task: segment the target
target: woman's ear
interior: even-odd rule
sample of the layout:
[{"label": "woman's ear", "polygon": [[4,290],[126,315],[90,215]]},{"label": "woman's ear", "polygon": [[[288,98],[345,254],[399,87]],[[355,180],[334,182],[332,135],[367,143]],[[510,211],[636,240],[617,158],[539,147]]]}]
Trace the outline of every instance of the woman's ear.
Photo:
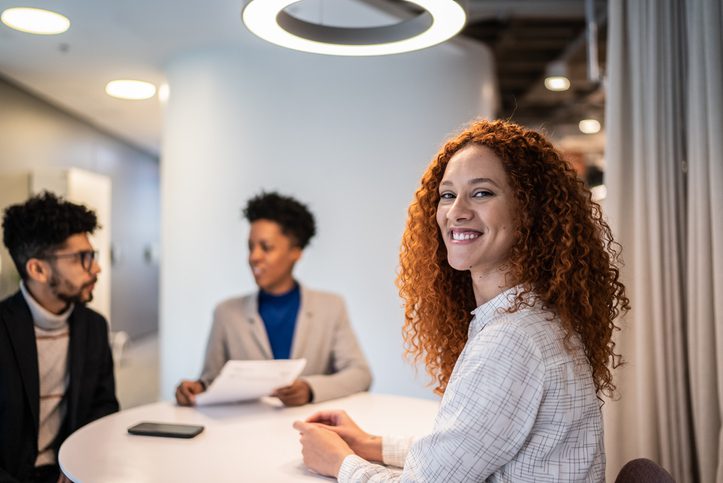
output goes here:
[{"label": "woman's ear", "polygon": [[30,258],[26,263],[25,268],[29,278],[34,281],[41,283],[47,283],[50,277],[50,268],[47,262],[41,260],[36,258]]},{"label": "woman's ear", "polygon": [[292,249],[292,258],[294,263],[297,263],[301,258],[303,254],[303,249],[298,246],[294,246]]}]

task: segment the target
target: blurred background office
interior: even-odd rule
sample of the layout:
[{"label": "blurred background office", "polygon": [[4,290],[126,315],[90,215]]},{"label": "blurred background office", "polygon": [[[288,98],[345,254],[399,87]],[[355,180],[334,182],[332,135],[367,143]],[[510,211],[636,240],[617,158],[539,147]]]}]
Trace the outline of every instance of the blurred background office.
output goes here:
[{"label": "blurred background office", "polygon": [[[299,277],[311,286],[344,294],[354,328],[373,368],[375,392],[433,398],[422,370],[417,371],[402,359],[402,309],[394,285],[398,248],[408,205],[423,170],[446,136],[474,117],[503,117],[548,132],[600,201],[623,248],[625,283],[630,287],[633,310],[623,324],[618,346],[629,363],[618,371],[620,398],[605,403],[608,474],[613,476],[626,460],[645,455],[660,463],[680,481],[723,481],[723,365],[718,355],[723,352],[723,220],[715,211],[723,204],[723,131],[722,16],[720,0],[640,1],[606,0],[467,0],[465,28],[449,41],[423,50],[383,56],[337,56],[303,52],[272,44],[252,34],[241,21],[242,1],[193,2],[183,1],[0,0],[4,24],[0,24],[0,203],[3,207],[46,188],[98,209],[104,228],[94,241],[101,251],[103,289],[94,304],[109,319],[114,336],[119,394],[123,408],[171,397],[176,381],[199,372],[214,304],[227,297],[254,289],[246,266],[248,229],[239,212],[245,200],[262,189],[277,190],[305,200],[317,216],[319,232],[299,266]],[[417,6],[401,0],[302,0],[286,11],[311,23],[350,27],[387,26],[420,14]],[[47,8],[63,15],[69,23],[61,33],[41,36],[11,28],[7,11],[17,7]],[[4,250],[0,259],[0,296],[17,290],[17,276]],[[141,80],[132,92],[117,91],[116,80]]]}]

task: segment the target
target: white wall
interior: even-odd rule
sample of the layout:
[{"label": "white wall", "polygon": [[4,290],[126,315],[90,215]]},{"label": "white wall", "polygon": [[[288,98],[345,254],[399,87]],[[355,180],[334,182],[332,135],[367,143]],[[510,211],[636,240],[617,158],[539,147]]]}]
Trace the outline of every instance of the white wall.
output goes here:
[{"label": "white wall", "polygon": [[444,139],[473,117],[490,116],[495,103],[491,54],[481,46],[444,45],[411,54],[372,58],[341,58],[298,53],[257,41],[251,46],[193,52],[175,59],[166,67],[171,93],[166,112],[162,152],[161,349],[162,396],[169,399],[179,378],[199,376],[213,306],[220,300],[255,288],[246,263],[247,222],[241,220],[241,209],[247,198],[263,189],[290,194],[309,204],[317,218],[318,233],[297,269],[297,278],[310,287],[335,291],[345,296],[353,324],[374,371],[373,391],[431,397],[423,372],[415,381],[414,369],[402,360],[402,308],[394,283],[399,243],[409,203],[423,171]]},{"label": "white wall", "polygon": [[81,120],[55,107],[0,78],[0,176],[52,169],[78,168],[108,176],[112,179],[111,218],[113,245],[119,249],[121,257],[113,267],[111,289],[111,321],[113,330],[124,330],[135,337],[156,331],[158,324],[158,266],[144,260],[144,250],[146,246],[159,240],[159,168],[157,158],[101,131]]}]

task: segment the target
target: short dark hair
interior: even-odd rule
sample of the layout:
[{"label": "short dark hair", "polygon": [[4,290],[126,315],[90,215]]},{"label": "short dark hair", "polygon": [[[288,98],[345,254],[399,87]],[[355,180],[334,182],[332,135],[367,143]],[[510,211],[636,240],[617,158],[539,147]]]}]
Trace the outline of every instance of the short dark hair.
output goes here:
[{"label": "short dark hair", "polygon": [[95,213],[84,206],[69,202],[49,192],[45,192],[32,197],[23,203],[10,206],[5,210],[2,224],[3,230],[3,243],[7,248],[22,279],[26,281],[28,276],[25,267],[28,260],[32,258],[42,258],[49,255],[63,245],[69,237],[77,234],[92,233],[99,227]]},{"label": "short dark hair", "polygon": [[262,219],[273,221],[279,224],[283,233],[291,238],[294,243],[303,249],[307,246],[310,240],[316,234],[316,229],[314,217],[306,205],[291,197],[281,195],[275,192],[267,193],[263,191],[248,201],[246,206],[243,210],[243,214],[250,223]]}]

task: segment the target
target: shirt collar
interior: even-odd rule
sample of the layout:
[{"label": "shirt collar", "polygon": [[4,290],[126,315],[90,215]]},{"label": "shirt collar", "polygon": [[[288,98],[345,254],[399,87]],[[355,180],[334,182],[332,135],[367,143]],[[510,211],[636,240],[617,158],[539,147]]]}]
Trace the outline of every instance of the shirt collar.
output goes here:
[{"label": "shirt collar", "polygon": [[36,301],[21,280],[20,285],[20,289],[33,317],[34,324],[38,327],[45,330],[56,330],[61,328],[66,325],[69,317],[74,308],[74,304],[71,304],[62,314],[54,314],[43,307]]},{"label": "shirt collar", "polygon": [[259,288],[259,300],[264,302],[279,303],[283,303],[293,299],[297,297],[300,293],[300,285],[295,280],[294,287],[288,291],[282,294],[276,295],[265,291]]},{"label": "shirt collar", "polygon": [[479,306],[471,312],[473,318],[470,324],[469,328],[468,337],[480,331],[491,321],[511,307],[518,292],[522,287],[520,286],[515,286],[504,291],[488,301]]}]

